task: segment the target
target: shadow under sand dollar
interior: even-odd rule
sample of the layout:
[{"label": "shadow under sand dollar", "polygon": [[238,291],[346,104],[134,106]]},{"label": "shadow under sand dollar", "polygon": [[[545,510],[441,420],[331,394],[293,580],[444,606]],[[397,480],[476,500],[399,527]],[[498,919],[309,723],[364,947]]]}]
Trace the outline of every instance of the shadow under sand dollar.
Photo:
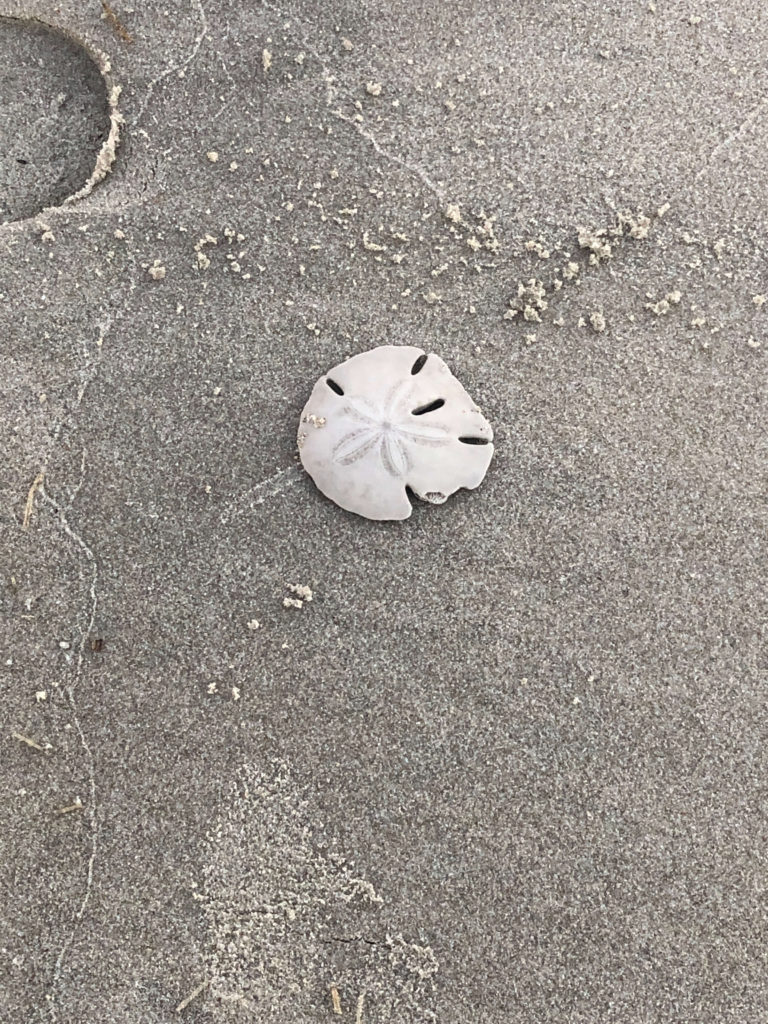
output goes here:
[{"label": "shadow under sand dollar", "polygon": [[265,767],[243,765],[222,804],[222,810],[207,839],[206,864],[200,895],[211,941],[205,955],[208,986],[206,999],[216,1021],[263,1020],[318,1021],[331,1012],[361,1024],[383,1024],[395,1019],[417,1024],[436,1022],[434,980],[439,966],[430,947],[387,932],[382,899],[368,880],[355,874],[354,865],[336,852],[319,819],[284,763],[277,761]]}]

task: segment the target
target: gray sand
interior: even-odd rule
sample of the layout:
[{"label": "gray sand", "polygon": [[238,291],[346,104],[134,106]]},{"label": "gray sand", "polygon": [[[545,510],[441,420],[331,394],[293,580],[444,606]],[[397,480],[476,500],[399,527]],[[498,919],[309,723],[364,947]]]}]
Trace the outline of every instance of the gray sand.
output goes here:
[{"label": "gray sand", "polygon": [[95,63],[72,40],[39,24],[0,18],[0,95],[3,109],[0,118],[0,223],[32,216],[45,207],[55,205],[79,190],[91,175],[99,151],[109,132],[109,116],[104,82]]},{"label": "gray sand", "polygon": [[[768,25],[762,0],[616,3],[300,3],[290,8],[216,0],[113,7],[131,43],[96,4],[0,6],[51,21],[109,55],[128,131],[112,173],[88,198],[0,228],[0,452],[0,695],[4,709],[0,819],[0,1020],[4,1022],[314,1022],[482,1024],[750,1024],[768,1019],[767,792],[766,296]],[[346,356],[384,342],[419,344],[443,356],[494,425],[498,452],[483,486],[399,524],[374,524],[345,514],[321,497],[297,465],[294,430],[312,382]],[[41,115],[27,203],[44,203],[52,168],[76,186],[103,133],[103,95],[88,85],[77,108],[93,112],[71,129]],[[87,61],[57,50],[44,63],[32,102],[82,77]],[[0,136],[22,139],[33,121],[5,71],[0,84]],[[289,583],[310,585],[313,602],[286,609]]]}]

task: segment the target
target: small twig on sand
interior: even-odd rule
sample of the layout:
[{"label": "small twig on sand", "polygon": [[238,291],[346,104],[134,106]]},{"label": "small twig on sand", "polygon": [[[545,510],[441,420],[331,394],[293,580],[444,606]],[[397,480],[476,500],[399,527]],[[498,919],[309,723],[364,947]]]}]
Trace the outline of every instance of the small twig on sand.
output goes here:
[{"label": "small twig on sand", "polygon": [[27,532],[34,507],[35,495],[38,489],[43,482],[45,473],[41,470],[36,477],[29,490],[26,501],[25,506],[22,524],[22,530]]},{"label": "small twig on sand", "polygon": [[72,804],[57,809],[56,814],[63,814],[83,810],[83,804],[78,796]]},{"label": "small twig on sand", "polygon": [[116,34],[125,42],[129,44],[133,43],[133,38],[109,3],[105,0],[101,0],[101,5],[106,19]]},{"label": "small twig on sand", "polygon": [[330,991],[334,1014],[341,1015],[342,1013],[342,1009],[339,991],[335,985],[330,986]]},{"label": "small twig on sand", "polygon": [[175,1013],[179,1014],[196,998],[200,995],[209,984],[209,979],[204,979],[186,998],[181,1001],[175,1009]]},{"label": "small twig on sand", "polygon": [[34,740],[22,734],[12,731],[11,736],[18,741],[34,749],[44,752],[46,748],[41,745]]},{"label": "small twig on sand", "polygon": [[355,1024],[363,1024],[363,1008],[364,1004],[365,992],[361,992],[359,996],[357,1001],[356,1012]]}]

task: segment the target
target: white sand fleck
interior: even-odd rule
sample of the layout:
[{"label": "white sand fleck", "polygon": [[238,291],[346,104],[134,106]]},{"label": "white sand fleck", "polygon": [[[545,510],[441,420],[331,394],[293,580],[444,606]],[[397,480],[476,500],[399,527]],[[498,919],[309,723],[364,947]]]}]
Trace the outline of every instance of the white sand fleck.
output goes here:
[{"label": "white sand fleck", "polygon": [[369,236],[367,231],[365,231],[362,236],[363,245],[365,249],[369,251],[380,252],[386,251],[386,246],[370,241]]},{"label": "white sand fleck", "polygon": [[526,283],[518,281],[518,297],[522,299],[528,299],[538,309],[547,309],[547,303],[545,298],[546,292],[546,288],[541,280],[533,278]]},{"label": "white sand fleck", "polygon": [[753,304],[759,308],[763,306],[768,300],[768,296],[764,294],[757,294],[752,297]]},{"label": "white sand fleck", "polygon": [[580,268],[577,262],[569,261],[562,271],[563,278],[570,281],[576,278],[580,272]]},{"label": "white sand fleck", "polygon": [[656,302],[652,302],[646,303],[645,307],[658,316],[666,315],[674,305],[679,305],[682,298],[682,293],[676,289],[667,293],[663,298]]},{"label": "white sand fleck", "polygon": [[265,73],[269,71],[272,65],[272,54],[266,47],[262,51],[262,66]]},{"label": "white sand fleck", "polygon": [[166,276],[166,269],[159,260],[155,260],[154,264],[149,268],[148,273],[151,278],[157,281],[164,280]]},{"label": "white sand fleck", "polygon": [[578,231],[578,242],[580,247],[590,252],[590,262],[594,264],[602,260],[609,260],[612,254],[612,247],[605,237],[606,233],[605,229],[592,230],[581,227]]},{"label": "white sand fleck", "polygon": [[219,160],[219,156],[218,152],[211,150],[206,153],[206,157],[211,163],[215,163]]},{"label": "white sand fleck", "polygon": [[541,323],[540,313],[548,308],[548,302],[546,298],[546,286],[539,279],[531,278],[526,282],[518,281],[517,298],[509,300],[509,309],[504,313],[503,319],[512,320],[522,313],[524,320],[530,322]]},{"label": "white sand fleck", "polygon": [[525,246],[526,250],[535,252],[538,257],[543,260],[549,259],[551,255],[551,252],[540,239],[526,241]]},{"label": "white sand fleck", "polygon": [[302,422],[310,423],[315,429],[319,429],[325,426],[327,421],[325,417],[319,417],[313,414],[309,414],[303,417]]},{"label": "white sand fleck", "polygon": [[500,243],[495,234],[495,226],[496,216],[487,216],[482,210],[479,216],[482,222],[474,231],[484,239],[483,245],[487,250],[495,252],[500,249]]},{"label": "white sand fleck", "polygon": [[366,92],[370,95],[376,97],[381,96],[382,88],[382,83],[370,81],[366,83]]},{"label": "white sand fleck", "polygon": [[589,321],[592,327],[597,333],[603,333],[606,329],[606,321],[604,315],[601,311],[594,311],[589,314]]},{"label": "white sand fleck", "polygon": [[252,631],[254,631],[260,628],[260,621],[254,618],[247,622],[247,628]]},{"label": "white sand fleck", "polygon": [[651,222],[650,218],[640,212],[636,214],[628,212],[620,215],[618,227],[613,232],[619,234],[628,233],[632,238],[639,239],[643,239],[647,238],[651,227]]}]

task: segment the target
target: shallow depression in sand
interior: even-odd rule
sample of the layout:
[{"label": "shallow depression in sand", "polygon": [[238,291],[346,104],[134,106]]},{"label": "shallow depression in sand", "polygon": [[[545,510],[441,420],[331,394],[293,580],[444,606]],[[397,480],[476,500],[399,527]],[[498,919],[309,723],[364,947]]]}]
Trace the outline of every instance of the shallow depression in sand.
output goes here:
[{"label": "shallow depression in sand", "polygon": [[106,84],[98,68],[84,48],[52,28],[30,21],[0,17],[0,223],[22,219],[61,202],[84,186],[94,170],[99,152],[110,131],[110,114]]}]

